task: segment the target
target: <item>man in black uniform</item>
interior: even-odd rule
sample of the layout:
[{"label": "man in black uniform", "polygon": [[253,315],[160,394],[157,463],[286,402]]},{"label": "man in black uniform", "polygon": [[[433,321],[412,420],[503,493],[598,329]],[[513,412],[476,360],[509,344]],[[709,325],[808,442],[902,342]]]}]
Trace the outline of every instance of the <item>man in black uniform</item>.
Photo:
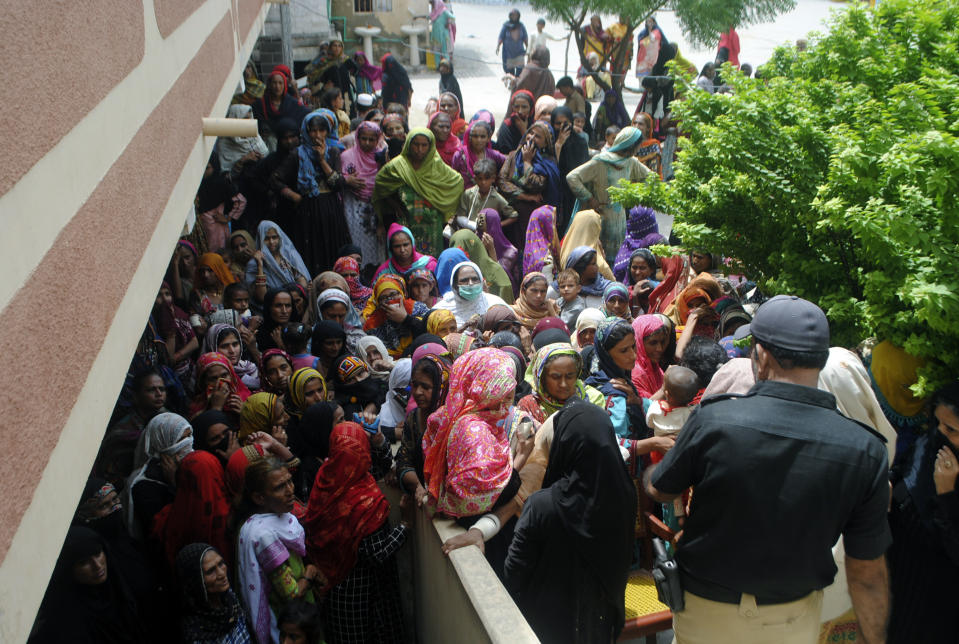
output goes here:
[{"label": "man in black uniform", "polygon": [[761,306],[751,324],[741,328],[736,337],[752,336],[751,358],[758,382],[745,396],[718,396],[705,399],[684,426],[677,441],[658,466],[645,474],[648,495],[665,503],[693,486],[692,504],[677,551],[686,608],[673,616],[677,644],[814,643],[818,639],[823,588],[831,583],[837,570],[830,550],[843,535],[849,591],[865,643],[884,642],[889,603],[888,574],[883,554],[892,542],[886,518],[889,496],[886,451],[880,435],[838,413],[834,396],[817,388],[817,378],[828,357],[829,333],[827,317],[816,305],[793,296],[776,296]]}]

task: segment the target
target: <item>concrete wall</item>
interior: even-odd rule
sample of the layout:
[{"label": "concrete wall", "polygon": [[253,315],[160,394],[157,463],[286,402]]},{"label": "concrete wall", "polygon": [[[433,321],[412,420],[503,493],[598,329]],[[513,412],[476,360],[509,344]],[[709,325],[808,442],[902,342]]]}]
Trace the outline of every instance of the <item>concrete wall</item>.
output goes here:
[{"label": "concrete wall", "polygon": [[26,638],[132,355],[215,140],[201,136],[201,117],[224,115],[264,18],[263,0],[77,0],[59,3],[5,2],[0,7],[0,58],[13,70],[0,88],[0,125],[6,134],[0,141],[0,217],[5,229],[0,239],[0,387],[0,490],[0,641],[14,643]]}]

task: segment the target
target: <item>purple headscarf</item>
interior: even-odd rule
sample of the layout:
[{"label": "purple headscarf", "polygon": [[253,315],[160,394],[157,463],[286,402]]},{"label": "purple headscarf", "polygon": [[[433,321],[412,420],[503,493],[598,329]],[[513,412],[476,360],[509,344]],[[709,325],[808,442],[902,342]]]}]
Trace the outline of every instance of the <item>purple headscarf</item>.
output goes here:
[{"label": "purple headscarf", "polygon": [[492,236],[498,263],[503,267],[510,279],[514,292],[518,292],[519,286],[519,274],[518,249],[512,245],[503,232],[500,215],[495,209],[488,208],[481,211],[485,216],[487,232]]},{"label": "purple headscarf", "polygon": [[616,255],[613,265],[613,272],[616,279],[622,282],[628,270],[630,258],[636,249],[649,247],[646,238],[653,234],[658,235],[658,227],[655,210],[639,204],[628,211],[626,226],[626,236]]},{"label": "purple headscarf", "polygon": [[555,207],[547,204],[534,210],[531,214],[526,233],[523,263],[523,275],[543,271],[553,241],[555,225]]}]

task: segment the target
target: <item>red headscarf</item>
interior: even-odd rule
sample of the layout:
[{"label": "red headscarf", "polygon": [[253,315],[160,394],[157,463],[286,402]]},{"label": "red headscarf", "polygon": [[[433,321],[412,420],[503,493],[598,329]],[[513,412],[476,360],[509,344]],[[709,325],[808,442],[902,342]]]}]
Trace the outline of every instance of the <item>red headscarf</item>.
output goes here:
[{"label": "red headscarf", "polygon": [[659,316],[652,314],[638,316],[632,323],[634,331],[636,347],[636,364],[632,371],[632,381],[640,396],[649,398],[662,387],[664,378],[662,368],[656,363],[651,361],[646,354],[644,343],[645,338],[664,328],[664,322]]},{"label": "red headscarf", "polygon": [[227,536],[227,521],[231,509],[226,487],[223,466],[215,455],[201,450],[189,453],[179,465],[176,476],[177,492],[172,503],[164,507],[154,520],[153,535],[163,546],[168,563],[172,566],[181,547],[197,542],[210,544],[218,550],[232,569],[233,546]]},{"label": "red headscarf", "polygon": [[252,394],[245,384],[238,378],[232,365],[226,356],[218,352],[212,352],[201,355],[197,362],[196,371],[197,391],[189,409],[189,417],[192,418],[206,409],[209,396],[207,390],[198,383],[202,382],[204,373],[213,365],[221,365],[227,369],[227,377],[230,382],[231,392],[237,394],[243,402]]},{"label": "red headscarf", "polygon": [[269,81],[274,76],[280,76],[283,81],[283,93],[281,97],[281,108],[282,106],[282,96],[286,96],[288,92],[288,76],[281,71],[274,69],[270,74],[267,81],[267,88],[260,100],[262,105],[264,115],[269,119],[281,116],[280,112],[273,109],[269,89]]},{"label": "red headscarf", "polygon": [[509,105],[510,115],[503,121],[509,126],[513,125],[511,117],[512,113],[513,103],[517,96],[524,96],[530,102],[530,113],[527,119],[528,124],[532,120],[533,112],[536,100],[532,92],[525,89],[521,89],[514,92],[511,96]]},{"label": "red headscarf", "polygon": [[[359,280],[358,275],[360,271],[359,263],[353,257],[345,256],[336,260],[333,267],[333,271],[343,276],[347,283],[350,290],[350,296],[354,306],[360,309],[364,308],[373,291],[372,289],[363,285]],[[349,272],[354,273],[358,276],[347,277],[344,273]]]},{"label": "red headscarf", "polygon": [[649,304],[648,313],[664,313],[675,298],[685,287],[689,278],[688,261],[686,255],[676,255],[660,259],[661,268],[665,276],[662,282],[651,292],[648,300]]},{"label": "red headscarf", "polygon": [[345,422],[334,426],[329,439],[329,457],[318,470],[309,500],[306,515],[302,521],[306,534],[306,545],[308,556],[320,569],[329,581],[329,587],[333,587],[346,578],[357,561],[359,542],[384,524],[389,515],[389,504],[369,470],[371,463],[369,440],[361,425],[353,422]]},{"label": "red headscarf", "polygon": [[[444,142],[440,143],[438,139],[435,140],[437,151],[442,159],[448,166],[452,166],[453,155],[459,150],[462,144],[460,139],[452,132],[452,118],[451,121],[451,132],[448,138]],[[436,111],[429,117],[428,126],[430,129],[434,120],[441,114],[447,114],[441,111]]]}]

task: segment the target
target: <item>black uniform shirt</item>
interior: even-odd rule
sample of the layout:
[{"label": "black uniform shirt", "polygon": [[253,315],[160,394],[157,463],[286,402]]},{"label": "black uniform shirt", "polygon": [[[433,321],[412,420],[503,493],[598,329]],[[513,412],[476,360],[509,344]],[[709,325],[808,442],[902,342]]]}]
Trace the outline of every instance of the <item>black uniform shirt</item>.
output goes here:
[{"label": "black uniform shirt", "polygon": [[706,399],[685,424],[674,447],[665,456],[650,481],[661,492],[674,495],[694,486],[690,512],[676,555],[687,591],[718,601],[737,602],[740,593],[754,594],[759,603],[778,603],[794,600],[831,583],[837,570],[830,550],[842,533],[847,556],[859,559],[874,559],[882,555],[892,542],[886,517],[888,498],[887,454],[881,437],[870,429],[839,414],[832,394],[817,389],[780,382],[761,381],[742,397],[719,396]]}]

